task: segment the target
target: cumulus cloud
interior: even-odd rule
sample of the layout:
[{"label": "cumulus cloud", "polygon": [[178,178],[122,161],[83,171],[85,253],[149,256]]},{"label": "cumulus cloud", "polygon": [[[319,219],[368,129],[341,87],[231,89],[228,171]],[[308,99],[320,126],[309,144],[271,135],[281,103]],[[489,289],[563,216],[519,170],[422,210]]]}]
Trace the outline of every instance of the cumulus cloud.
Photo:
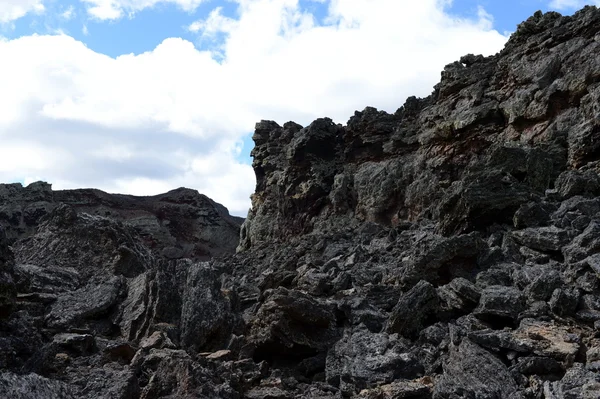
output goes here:
[{"label": "cumulus cloud", "polygon": [[27,13],[31,12],[42,13],[45,9],[42,0],[0,0],[0,24],[12,22],[26,15]]},{"label": "cumulus cloud", "polygon": [[593,5],[600,6],[600,0],[589,1],[581,0],[553,0],[548,4],[551,8],[563,11],[570,11],[575,10],[581,8],[586,5]]},{"label": "cumulus cloud", "polygon": [[88,13],[92,16],[101,20],[111,20],[118,19],[127,14],[131,15],[146,8],[150,8],[160,3],[171,4],[175,4],[183,10],[189,12],[194,10],[202,3],[208,0],[80,0],[84,3],[88,3]]},{"label": "cumulus cloud", "polygon": [[[188,41],[170,37],[150,52],[112,57],[96,53],[68,35],[36,36],[0,41],[0,59],[10,59],[11,63],[0,63],[0,99],[1,181],[18,180],[27,182],[42,179],[53,183],[55,188],[95,187],[108,191],[143,195],[154,194],[181,186],[192,187],[226,205],[234,214],[245,215],[255,183],[252,167],[238,161],[243,137],[250,133],[259,119],[273,119],[281,123],[293,120],[305,125],[317,117],[328,116],[343,124],[354,111],[370,105],[393,113],[409,95],[426,96],[431,92],[444,65],[467,53],[491,54],[500,50],[507,38],[491,29],[490,16],[482,11],[476,20],[459,19],[445,12],[447,1],[351,0],[330,0],[325,25],[321,23],[296,0],[237,0],[237,18],[227,17],[218,9],[189,27],[205,39],[220,37],[218,58],[212,51],[198,49]],[[122,5],[126,2],[95,0],[94,4]],[[126,4],[155,4],[131,0]],[[181,1],[192,6],[195,0]]]}]

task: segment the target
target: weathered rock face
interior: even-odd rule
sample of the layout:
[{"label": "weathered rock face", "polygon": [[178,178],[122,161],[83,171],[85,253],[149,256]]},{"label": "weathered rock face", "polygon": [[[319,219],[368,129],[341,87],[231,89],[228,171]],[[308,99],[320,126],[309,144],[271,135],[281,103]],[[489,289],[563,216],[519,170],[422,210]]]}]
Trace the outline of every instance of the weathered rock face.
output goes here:
[{"label": "weathered rock face", "polygon": [[600,45],[597,28],[597,10],[589,8],[572,18],[563,18],[557,13],[537,14],[521,25],[501,53],[491,57],[467,56],[446,67],[432,95],[424,99],[411,98],[393,115],[371,108],[356,112],[345,127],[335,125],[327,118],[318,120],[304,128],[291,122],[281,127],[273,122],[264,121],[257,124],[255,134],[254,165],[257,175],[257,186],[250,215],[243,228],[241,247],[321,229],[323,225],[344,224],[350,218],[394,227],[403,221],[434,220],[438,231],[446,235],[486,229],[493,223],[508,223],[521,206],[531,202],[541,204],[547,190],[554,190],[557,198],[600,195],[597,168],[600,86],[600,59],[596,56]]},{"label": "weathered rock face", "polygon": [[[550,398],[600,398],[600,196],[600,9],[587,7],[572,17],[537,13],[521,25],[501,53],[489,58],[469,55],[446,67],[430,98],[411,98],[393,115],[370,108],[355,114],[344,127],[321,118],[307,127],[264,121],[256,124],[254,157],[257,185],[250,214],[241,229],[238,253],[228,231],[237,222],[211,201],[185,188],[153,198],[113,196],[93,190],[53,192],[45,184],[0,186],[0,218],[6,227],[8,240],[0,236],[0,396],[108,398],[391,398],[449,399]],[[207,261],[207,255],[232,254]]]},{"label": "weathered rock face", "polygon": [[207,350],[226,344],[240,319],[233,313],[231,299],[221,291],[220,270],[201,260],[234,252],[239,234],[239,219],[229,216],[223,207],[192,190],[182,189],[154,197],[135,197],[110,195],[94,190],[79,190],[52,192],[48,184],[36,183],[24,188],[19,185],[0,185],[2,220],[7,229],[0,225],[0,318],[0,396],[29,398],[54,397],[124,398],[140,397],[149,381],[138,378],[146,369],[156,371],[157,362],[140,363],[140,370],[130,365],[139,347],[142,359],[154,350],[173,350],[181,346],[192,351]]},{"label": "weathered rock face", "polygon": [[[393,115],[371,108],[358,112],[343,127],[324,117],[305,127],[289,122],[281,126],[269,120],[256,124],[254,157],[257,185],[251,212],[242,229],[234,275],[258,278],[258,288],[237,279],[238,289],[252,306],[268,307],[271,290],[301,291],[322,303],[334,303],[337,307],[336,344],[298,356],[296,372],[303,373],[303,361],[327,353],[318,371],[306,376],[317,382],[325,371],[325,379],[341,396],[457,398],[582,397],[597,394],[589,378],[595,366],[583,358],[600,322],[598,282],[600,163],[600,10],[589,6],[572,17],[538,13],[520,25],[502,52],[489,58],[469,55],[446,67],[432,95],[424,99],[411,98]],[[262,322],[269,320],[264,314],[251,312],[245,317]],[[288,331],[276,322],[271,322],[273,332]],[[398,384],[415,388],[398,394]]]},{"label": "weathered rock face", "polygon": [[61,204],[70,205],[76,212],[108,218],[112,220],[126,222],[141,235],[143,243],[156,254],[169,259],[188,258],[202,260],[206,260],[212,257],[230,253],[237,245],[240,225],[244,219],[229,215],[226,208],[194,190],[182,188],[164,194],[148,197],[140,197],[106,193],[99,190],[88,189],[53,191],[48,183],[38,182],[25,187],[18,184],[0,184],[0,223],[6,230],[8,238],[12,241],[26,237],[34,233],[39,223],[54,209]]}]

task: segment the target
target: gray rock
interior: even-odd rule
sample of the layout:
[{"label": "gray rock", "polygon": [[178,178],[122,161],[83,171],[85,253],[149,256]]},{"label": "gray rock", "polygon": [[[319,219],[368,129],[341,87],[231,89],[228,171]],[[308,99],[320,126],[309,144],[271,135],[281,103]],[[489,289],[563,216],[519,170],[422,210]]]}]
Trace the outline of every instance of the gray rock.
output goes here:
[{"label": "gray rock", "polygon": [[556,325],[552,323],[528,319],[524,319],[516,330],[480,330],[469,333],[469,339],[480,345],[495,351],[508,350],[526,354],[533,354],[540,356],[552,358],[569,365],[573,362],[581,347],[581,345],[578,339],[573,339],[572,334],[567,327]]},{"label": "gray rock", "polygon": [[456,278],[446,285],[437,290],[441,302],[445,303],[445,307],[450,310],[459,311],[465,314],[470,312],[478,305],[481,294],[481,290],[471,282],[463,278]]},{"label": "gray rock", "polygon": [[575,312],[579,303],[580,295],[579,291],[575,288],[569,289],[561,289],[557,288],[554,291],[549,301],[550,309],[555,313],[561,316],[573,315]]},{"label": "gray rock", "polygon": [[16,289],[14,281],[14,258],[8,244],[4,229],[0,225],[0,319],[7,317],[11,313],[16,297]]},{"label": "gray rock", "polygon": [[417,244],[402,277],[403,282],[407,284],[414,284],[421,280],[425,280],[434,283],[441,282],[446,283],[454,277],[462,277],[462,274],[468,274],[474,268],[473,263],[475,263],[485,244],[477,234],[472,233],[470,234],[447,238],[437,237],[432,237],[431,242],[425,241]]},{"label": "gray rock", "polygon": [[512,369],[524,375],[561,375],[564,371],[564,366],[559,362],[551,358],[534,356],[527,357],[518,358],[517,363]]},{"label": "gray rock", "polygon": [[525,288],[525,293],[530,301],[548,301],[552,295],[555,289],[557,289],[564,284],[560,274],[558,271],[544,268],[538,275],[534,277],[529,285]]},{"label": "gray rock", "polygon": [[290,399],[293,397],[289,393],[277,387],[258,387],[252,389],[245,394],[246,398],[251,399]]},{"label": "gray rock", "polygon": [[504,364],[494,356],[477,345],[466,339],[456,348],[451,348],[449,360],[444,365],[444,372],[434,389],[433,398],[473,397],[479,399],[493,399],[497,398],[506,399],[522,398],[515,381]]},{"label": "gray rock", "polygon": [[126,399],[134,397],[138,397],[140,391],[137,379],[133,371],[129,368],[115,365],[115,363],[110,363],[103,367],[92,368],[88,370],[83,370],[74,376],[71,383],[78,397],[89,399]]},{"label": "gray rock", "polygon": [[529,202],[520,206],[518,210],[515,213],[513,219],[513,223],[515,227],[521,229],[529,227],[538,227],[547,225],[551,218],[551,215],[557,208],[550,203]]},{"label": "gray rock", "polygon": [[569,198],[577,195],[590,196],[595,196],[600,194],[600,178],[597,173],[589,170],[584,172],[577,170],[568,170],[560,174],[555,183],[555,186],[559,194],[564,198]]},{"label": "gray rock", "polygon": [[595,254],[586,258],[585,261],[596,274],[600,276],[600,254]]},{"label": "gray rock", "polygon": [[107,281],[102,283],[96,283],[92,282],[86,286],[75,291],[62,294],[52,306],[45,319],[47,326],[54,328],[63,328],[74,324],[76,325],[85,321],[85,319],[96,317],[106,313],[119,302],[123,294],[124,280],[120,277],[114,276]]},{"label": "gray rock", "polygon": [[117,320],[121,330],[121,334],[128,340],[135,342],[139,340],[146,333],[150,323],[151,317],[151,312],[149,304],[149,299],[155,299],[151,297],[151,278],[148,271],[128,281],[127,282],[127,296],[120,305],[120,314]]},{"label": "gray rock", "polygon": [[385,333],[371,333],[365,328],[359,328],[347,330],[347,334],[343,337],[328,351],[326,371],[327,380],[333,385],[338,386],[344,391],[358,391],[362,389],[371,388],[380,383],[390,383],[399,379],[411,379],[422,376],[424,372],[424,368],[414,353],[405,352],[405,347],[396,335],[389,335]]},{"label": "gray rock", "polygon": [[600,251],[600,220],[592,220],[583,232],[573,239],[573,241],[567,246],[562,251],[567,262],[572,263],[580,261],[591,255],[594,255]]},{"label": "gray rock", "polygon": [[269,357],[283,355],[290,355],[303,356],[325,350],[337,339],[336,319],[333,307],[327,304],[321,303],[307,295],[299,292],[279,288],[272,293],[262,305],[252,320],[249,339],[256,347],[255,357]]},{"label": "gray rock", "polygon": [[582,364],[576,364],[569,369],[561,380],[556,382],[546,381],[544,384],[544,392],[545,398],[554,399],[590,399],[599,397],[600,393],[600,378],[597,372],[587,371]]},{"label": "gray rock", "polygon": [[570,240],[568,232],[562,229],[556,228],[554,225],[549,227],[544,227],[530,228],[513,232],[512,236],[515,241],[520,244],[536,250],[545,251],[560,251],[562,247],[568,244]]},{"label": "gray rock", "polygon": [[221,346],[228,341],[234,322],[230,304],[221,291],[218,275],[207,263],[197,263],[189,267],[185,290],[182,299],[181,322],[181,344],[186,348],[192,351],[196,351],[217,346]]},{"label": "gray rock", "polygon": [[382,329],[384,324],[388,317],[386,313],[377,307],[368,300],[363,298],[351,295],[342,299],[338,303],[338,308],[345,316],[352,325],[357,326],[361,324],[367,327],[370,331],[379,333]]},{"label": "gray rock", "polygon": [[88,334],[61,333],[54,336],[52,342],[62,348],[73,351],[79,354],[84,354],[89,351],[93,349],[95,345],[95,341],[92,335]]},{"label": "gray rock", "polygon": [[583,216],[589,219],[593,218],[600,210],[600,198],[588,198],[581,196],[574,196],[561,202],[560,206],[551,216],[553,223],[559,226],[569,227],[573,222],[575,220]]},{"label": "gray rock", "polygon": [[389,333],[396,333],[411,338],[416,338],[429,317],[435,314],[439,303],[439,298],[434,286],[422,279],[418,284],[400,298],[398,302],[392,311],[390,317],[386,330]]},{"label": "gray rock", "polygon": [[70,291],[74,291],[82,285],[82,279],[80,275],[74,268],[70,268],[51,266],[46,267],[28,264],[17,264],[15,268],[15,276],[16,282],[19,292],[24,293],[38,293],[59,294]]},{"label": "gray rock", "polygon": [[413,381],[397,381],[390,384],[385,384],[379,387],[361,391],[359,394],[358,398],[382,398],[405,399],[430,399],[432,394],[432,384],[430,380],[426,379],[420,379]]},{"label": "gray rock", "polygon": [[497,286],[491,286],[484,289],[482,292],[478,307],[474,310],[473,314],[483,320],[493,322],[514,322],[521,312],[525,310],[525,297],[519,290],[511,287]]},{"label": "gray rock", "polygon": [[510,286],[513,284],[513,280],[512,276],[515,269],[519,266],[515,264],[500,264],[492,267],[477,274],[476,280],[476,284],[480,287],[484,288],[490,286],[494,286],[498,285],[503,286]]},{"label": "gray rock", "polygon": [[10,241],[29,237],[50,213],[61,204],[66,204],[74,208],[76,212],[105,217],[124,222],[133,227],[140,233],[148,246],[156,256],[164,255],[168,258],[177,258],[186,257],[199,260],[206,260],[211,257],[233,252],[238,243],[239,229],[243,219],[230,216],[226,208],[194,190],[181,188],[159,195],[148,197],[139,197],[127,195],[111,194],[92,189],[66,190],[53,191],[50,184],[42,182],[36,182],[24,187],[20,184],[0,184],[0,222],[7,230]]},{"label": "gray rock", "polygon": [[4,371],[0,373],[0,397],[14,399],[31,399],[35,398],[54,399],[68,399],[76,397],[71,388],[66,384],[57,380],[45,378],[36,374],[17,375],[11,372]]},{"label": "gray rock", "polygon": [[37,265],[43,267],[69,268],[78,272],[83,279],[88,279],[95,275],[122,275],[126,277],[133,277],[141,273],[152,264],[153,260],[149,252],[140,242],[137,234],[131,227],[107,218],[85,214],[77,214],[74,208],[64,205],[60,205],[49,214],[46,220],[40,224],[35,234],[26,240],[18,242],[15,246],[16,258],[19,263]]}]

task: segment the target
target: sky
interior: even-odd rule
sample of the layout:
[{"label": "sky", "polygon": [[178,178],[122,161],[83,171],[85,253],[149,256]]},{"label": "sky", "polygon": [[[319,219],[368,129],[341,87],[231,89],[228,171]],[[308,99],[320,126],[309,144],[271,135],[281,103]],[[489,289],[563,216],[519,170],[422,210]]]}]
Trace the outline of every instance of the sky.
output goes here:
[{"label": "sky", "polygon": [[246,216],[255,184],[250,154],[254,124],[264,118],[282,123],[292,120],[305,126],[318,117],[330,116],[335,122],[345,124],[354,111],[373,106],[393,113],[410,96],[429,96],[444,66],[469,53],[489,55],[499,52],[517,25],[538,10],[558,11],[567,16],[587,4],[600,6],[600,0],[253,0],[0,0],[0,182],[30,183],[41,179],[52,184],[54,189],[96,188],[115,193],[153,195],[179,187],[194,188],[226,206],[233,215]]}]

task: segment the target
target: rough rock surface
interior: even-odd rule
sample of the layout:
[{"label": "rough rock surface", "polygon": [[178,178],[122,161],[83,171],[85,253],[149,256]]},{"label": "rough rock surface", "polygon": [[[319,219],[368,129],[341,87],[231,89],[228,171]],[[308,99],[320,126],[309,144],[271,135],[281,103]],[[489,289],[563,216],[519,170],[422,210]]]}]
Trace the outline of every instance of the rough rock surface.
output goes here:
[{"label": "rough rock surface", "polygon": [[91,190],[53,192],[46,184],[0,186],[0,257],[0,396],[31,398],[274,398],[567,399],[600,397],[600,90],[600,9],[588,6],[571,17],[539,12],[520,25],[500,54],[490,57],[468,55],[446,67],[432,95],[423,99],[411,98],[393,115],[371,108],[356,112],[345,127],[322,118],[307,126],[262,121],[256,125],[254,159],[257,184],[248,218],[241,227],[239,245],[229,234],[239,226],[217,204],[185,188],[153,198],[114,196]]},{"label": "rough rock surface", "polygon": [[237,244],[242,218],[230,216],[226,208],[194,190],[182,188],[163,194],[149,197],[140,197],[116,194],[108,194],[99,190],[91,189],[65,190],[53,191],[49,183],[37,182],[24,187],[20,183],[10,184],[0,184],[0,224],[5,227],[8,238],[12,241],[30,236],[35,232],[39,223],[53,210],[62,204],[70,205],[76,212],[108,218],[114,221],[126,222],[140,234],[143,243],[156,254],[171,259],[188,258],[200,260],[206,260],[212,257],[230,253]]}]

